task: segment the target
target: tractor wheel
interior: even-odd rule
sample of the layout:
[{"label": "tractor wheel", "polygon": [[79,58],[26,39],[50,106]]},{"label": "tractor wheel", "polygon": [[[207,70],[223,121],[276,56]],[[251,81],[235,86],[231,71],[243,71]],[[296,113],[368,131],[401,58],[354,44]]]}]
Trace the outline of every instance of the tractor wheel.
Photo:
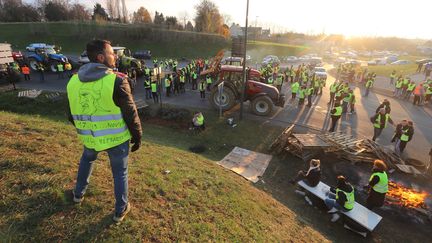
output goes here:
[{"label": "tractor wheel", "polygon": [[37,71],[37,66],[38,68],[39,62],[34,58],[30,57],[29,59],[28,57],[28,62],[29,66],[32,70],[33,71]]},{"label": "tractor wheel", "polygon": [[261,116],[267,116],[271,114],[273,110],[273,101],[267,96],[260,96],[252,100],[252,110],[254,114]]},{"label": "tractor wheel", "polygon": [[49,63],[49,67],[52,73],[53,71],[53,73],[57,72],[57,65],[60,63],[57,61],[53,61]]},{"label": "tractor wheel", "polygon": [[235,105],[236,101],[236,99],[234,93],[230,88],[226,87],[225,87],[221,96],[220,98],[219,96],[218,89],[216,88],[212,89],[209,99],[209,100],[211,104],[215,109],[219,109],[219,106],[221,106],[222,110],[225,111],[230,109]]}]

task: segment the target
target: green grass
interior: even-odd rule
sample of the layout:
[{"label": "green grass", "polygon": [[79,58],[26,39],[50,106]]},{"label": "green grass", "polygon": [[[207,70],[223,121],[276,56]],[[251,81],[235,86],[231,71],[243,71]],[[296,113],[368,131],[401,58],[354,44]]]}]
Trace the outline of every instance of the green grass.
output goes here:
[{"label": "green grass", "polygon": [[275,55],[279,57],[286,56],[293,56],[291,55],[297,56],[306,54],[310,49],[310,47],[306,46],[294,45],[282,43],[269,42],[261,41],[249,41],[247,45],[247,53],[259,62],[267,55]]},{"label": "green grass", "polygon": [[[8,242],[53,242],[61,241],[84,242],[102,241],[117,242],[144,241],[192,241],[196,242],[213,241],[247,242],[260,241],[322,242],[327,240],[321,234],[312,229],[287,208],[237,175],[215,164],[215,160],[219,160],[235,145],[264,152],[270,141],[280,132],[279,128],[267,127],[251,122],[243,122],[234,129],[217,120],[213,114],[206,114],[208,129],[203,133],[193,136],[187,131],[143,123],[144,131],[143,146],[129,157],[129,197],[134,209],[120,226],[111,225],[113,203],[113,187],[107,155],[102,153],[96,164],[85,200],[80,206],[73,206],[63,192],[73,187],[82,146],[78,141],[73,127],[63,117],[64,100],[53,104],[42,97],[28,102],[16,98],[16,91],[0,94],[0,177],[0,240]],[[188,146],[203,143],[211,149],[201,155],[193,154],[187,151]],[[171,170],[170,174],[163,174],[164,170]]]},{"label": "green grass", "polygon": [[417,64],[408,64],[406,65],[384,65],[372,66],[368,66],[367,68],[369,72],[375,72],[377,75],[382,76],[389,77],[391,73],[395,70],[397,73],[397,75],[404,75],[402,76],[414,74],[417,68]]},{"label": "green grass", "polygon": [[220,36],[209,34],[193,32],[185,32],[168,30],[150,29],[142,29],[145,27],[130,25],[115,25],[111,24],[97,25],[93,23],[52,22],[50,23],[0,23],[0,42],[7,42],[13,44],[15,49],[24,50],[28,44],[41,42],[46,43],[60,45],[64,53],[71,53],[80,54],[85,48],[86,43],[93,38],[101,38],[110,40],[115,45],[125,46],[129,48],[133,51],[143,49],[151,50],[154,57],[184,57],[189,58],[214,56],[220,49],[227,48],[229,43]]}]

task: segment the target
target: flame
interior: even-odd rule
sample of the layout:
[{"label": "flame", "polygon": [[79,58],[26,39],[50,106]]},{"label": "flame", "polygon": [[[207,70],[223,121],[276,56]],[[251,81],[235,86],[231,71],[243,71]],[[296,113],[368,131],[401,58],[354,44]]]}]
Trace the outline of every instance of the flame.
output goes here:
[{"label": "flame", "polygon": [[387,192],[387,196],[391,197],[398,200],[399,201],[389,201],[390,204],[395,204],[409,208],[427,208],[425,201],[428,195],[426,192],[420,192],[413,189],[407,188],[402,185],[398,183],[392,182],[390,181],[388,187],[389,185],[389,191]]}]

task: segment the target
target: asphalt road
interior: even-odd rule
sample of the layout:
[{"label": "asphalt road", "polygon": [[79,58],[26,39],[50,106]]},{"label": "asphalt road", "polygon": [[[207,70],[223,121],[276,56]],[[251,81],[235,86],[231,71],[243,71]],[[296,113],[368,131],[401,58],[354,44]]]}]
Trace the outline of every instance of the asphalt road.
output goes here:
[{"label": "asphalt road", "polygon": [[[428,164],[429,158],[428,153],[432,146],[432,133],[430,130],[432,127],[432,111],[430,107],[423,107],[413,106],[410,102],[398,100],[387,96],[371,92],[368,97],[362,97],[363,89],[353,86],[357,101],[356,106],[357,114],[348,114],[343,116],[339,123],[337,130],[360,137],[367,137],[371,138],[373,135],[373,126],[369,120],[378,106],[385,98],[389,99],[392,108],[391,117],[397,123],[403,119],[409,119],[414,122],[415,132],[413,140],[408,144],[403,156],[405,158],[414,158],[422,161]],[[292,103],[288,100],[284,108],[277,108],[272,117],[259,117],[250,113],[248,103],[245,104],[245,118],[254,120],[279,126],[286,126],[290,123],[294,123],[323,130],[328,130],[330,125],[329,110],[327,103],[329,99],[329,93],[328,88],[333,81],[334,83],[334,78],[330,76],[327,81],[327,86],[321,96],[315,97],[311,108],[305,106],[301,107],[297,107],[297,101]],[[57,74],[47,73],[45,82],[40,82],[39,77],[37,73],[32,73],[32,81],[23,81],[18,84],[18,87],[26,89],[40,89],[44,90],[65,92],[66,86],[68,79],[58,79]],[[163,102],[180,106],[191,108],[198,110],[209,109],[209,103],[207,99],[200,99],[199,92],[187,89],[187,93],[176,96],[168,97],[163,96]],[[392,147],[390,141],[394,131],[395,130],[390,124],[376,141],[382,145]],[[143,81],[139,79],[135,93],[135,98],[145,98],[144,94]],[[284,83],[282,90],[290,97],[289,85]]]}]

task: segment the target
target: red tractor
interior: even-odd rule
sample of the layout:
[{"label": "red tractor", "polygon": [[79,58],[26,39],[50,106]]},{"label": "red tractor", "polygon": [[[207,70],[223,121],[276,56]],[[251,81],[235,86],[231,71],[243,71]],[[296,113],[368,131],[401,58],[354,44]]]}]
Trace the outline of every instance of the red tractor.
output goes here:
[{"label": "red tractor", "polygon": [[[222,108],[223,111],[229,110],[241,101],[241,95],[243,75],[243,69],[241,66],[225,65],[220,65],[221,56],[219,53],[211,64],[209,69],[205,70],[201,73],[201,76],[208,75],[213,76],[216,80],[212,85],[211,90],[211,94],[209,98],[210,104],[216,109]],[[243,102],[250,101],[252,112],[257,115],[266,116],[272,114],[275,106],[283,107],[285,102],[285,95],[280,93],[278,89],[272,85],[264,83],[264,79],[262,79],[259,71],[250,68],[246,68],[246,88]],[[224,87],[221,96],[218,92],[218,85],[222,82],[224,82]]]}]

